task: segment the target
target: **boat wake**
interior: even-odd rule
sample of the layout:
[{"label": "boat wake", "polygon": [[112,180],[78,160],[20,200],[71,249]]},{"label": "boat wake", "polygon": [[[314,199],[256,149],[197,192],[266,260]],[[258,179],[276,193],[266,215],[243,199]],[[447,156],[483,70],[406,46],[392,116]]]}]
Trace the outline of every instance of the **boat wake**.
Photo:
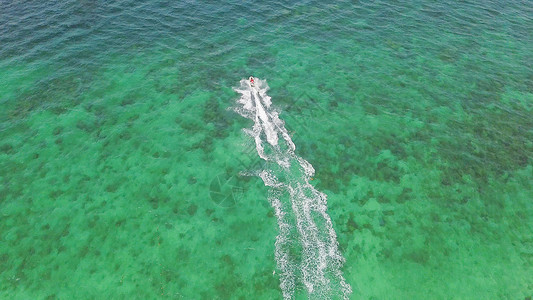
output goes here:
[{"label": "boat wake", "polygon": [[257,154],[267,162],[264,169],[245,174],[259,176],[270,189],[268,199],[274,210],[279,230],[275,245],[275,256],[280,273],[280,286],[285,299],[295,298],[295,292],[303,288],[307,291],[309,298],[324,299],[341,297],[347,300],[352,291],[350,285],[345,281],[341,270],[344,260],[338,248],[338,244],[331,220],[327,212],[327,196],[313,187],[309,182],[315,171],[311,164],[295,154],[295,146],[283,122],[279,117],[279,112],[271,106],[271,98],[266,94],[268,87],[266,80],[255,79],[251,85],[249,80],[243,79],[235,91],[241,94],[234,109],[238,114],[253,121],[253,127],[244,131],[255,140]]}]

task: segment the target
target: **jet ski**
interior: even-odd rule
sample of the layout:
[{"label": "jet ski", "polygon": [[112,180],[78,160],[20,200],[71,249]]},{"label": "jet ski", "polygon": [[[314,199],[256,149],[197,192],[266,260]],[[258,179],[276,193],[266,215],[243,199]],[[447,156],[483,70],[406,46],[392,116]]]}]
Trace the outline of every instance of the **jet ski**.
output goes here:
[{"label": "jet ski", "polygon": [[254,87],[255,85],[254,78],[255,77],[251,76],[249,78],[249,83],[251,87]]}]

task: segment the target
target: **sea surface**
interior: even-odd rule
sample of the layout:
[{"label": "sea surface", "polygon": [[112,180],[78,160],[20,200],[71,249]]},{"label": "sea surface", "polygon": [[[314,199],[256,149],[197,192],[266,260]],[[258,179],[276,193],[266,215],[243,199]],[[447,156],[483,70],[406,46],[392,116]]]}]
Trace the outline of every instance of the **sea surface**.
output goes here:
[{"label": "sea surface", "polygon": [[[148,1],[16,1],[0,0],[0,299],[490,299],[531,299],[533,292],[533,6],[532,0],[486,1]],[[247,77],[255,75],[257,86],[249,86]]]}]

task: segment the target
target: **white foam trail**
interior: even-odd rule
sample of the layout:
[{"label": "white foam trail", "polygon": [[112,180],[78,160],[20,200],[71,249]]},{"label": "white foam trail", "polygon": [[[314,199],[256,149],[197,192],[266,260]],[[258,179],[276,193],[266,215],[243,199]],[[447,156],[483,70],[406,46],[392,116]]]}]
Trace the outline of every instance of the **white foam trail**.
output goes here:
[{"label": "white foam trail", "polygon": [[271,107],[271,99],[266,93],[268,89],[266,80],[255,79],[255,86],[251,87],[248,80],[242,79],[239,87],[234,90],[242,95],[237,101],[239,105],[233,109],[242,116],[252,120],[254,124],[251,130],[245,129],[246,133],[254,138],[258,155],[269,163],[267,168],[258,172],[264,183],[271,188],[269,199],[276,215],[279,231],[276,241],[276,255],[277,267],[281,270],[280,285],[284,299],[292,299],[298,285],[303,284],[310,298],[327,299],[340,296],[347,300],[352,291],[350,286],[345,280],[340,269],[345,261],[338,249],[338,244],[331,220],[327,212],[327,196],[314,188],[309,182],[315,171],[311,164],[294,153],[295,146],[277,111]]}]

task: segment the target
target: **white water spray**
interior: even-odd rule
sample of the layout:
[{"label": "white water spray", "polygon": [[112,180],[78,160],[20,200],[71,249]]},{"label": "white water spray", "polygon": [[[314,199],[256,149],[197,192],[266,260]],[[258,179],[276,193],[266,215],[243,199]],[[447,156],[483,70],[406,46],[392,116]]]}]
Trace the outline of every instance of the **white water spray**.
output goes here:
[{"label": "white water spray", "polygon": [[255,122],[252,128],[243,130],[254,139],[258,155],[267,162],[266,168],[257,172],[265,184],[270,187],[269,201],[274,209],[277,220],[279,231],[275,244],[276,248],[275,256],[280,272],[280,286],[285,299],[294,298],[296,290],[303,284],[310,298],[325,299],[341,297],[347,300],[352,291],[342,274],[341,269],[344,259],[338,249],[338,244],[331,220],[327,212],[327,196],[314,188],[309,182],[315,171],[311,164],[295,154],[295,146],[277,111],[271,108],[271,98],[266,94],[268,87],[266,80],[255,79],[255,83],[252,87],[248,80],[242,79],[239,87],[234,90],[242,95],[236,102],[240,105],[233,109],[242,116]]}]

